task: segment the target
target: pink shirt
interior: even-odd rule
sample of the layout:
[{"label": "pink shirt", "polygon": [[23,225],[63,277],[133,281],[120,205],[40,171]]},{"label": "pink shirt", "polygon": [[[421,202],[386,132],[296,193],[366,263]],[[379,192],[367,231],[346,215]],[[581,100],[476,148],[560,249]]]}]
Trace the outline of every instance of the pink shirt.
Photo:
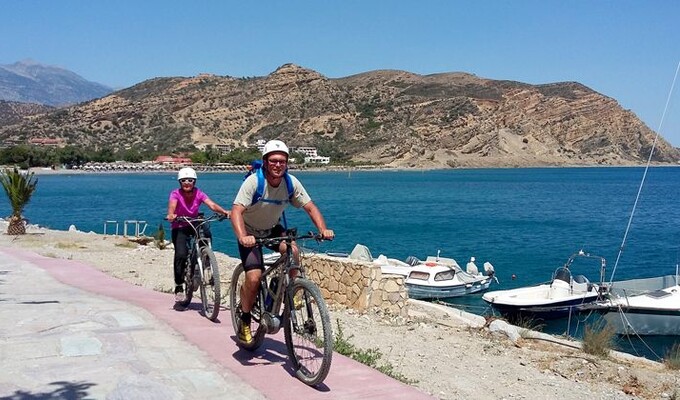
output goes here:
[{"label": "pink shirt", "polygon": [[[189,198],[189,203],[181,193],[183,189],[179,188],[172,191],[170,194],[169,200],[177,200],[177,205],[175,209],[175,213],[177,216],[198,217],[200,205],[209,197],[198,188],[194,188],[194,193],[193,198]],[[178,221],[174,221],[170,224],[172,229],[179,228],[187,225],[186,223],[182,223]]]}]

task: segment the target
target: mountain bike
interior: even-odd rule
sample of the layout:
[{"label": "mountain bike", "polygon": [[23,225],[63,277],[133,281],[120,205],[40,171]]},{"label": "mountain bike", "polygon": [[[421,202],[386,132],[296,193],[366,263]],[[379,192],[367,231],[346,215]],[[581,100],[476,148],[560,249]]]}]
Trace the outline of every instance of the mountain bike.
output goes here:
[{"label": "mountain bike", "polygon": [[177,217],[178,221],[187,223],[193,228],[195,235],[189,237],[187,246],[189,250],[184,278],[184,288],[185,300],[177,304],[182,307],[187,307],[191,302],[194,291],[200,289],[200,294],[204,316],[212,321],[216,321],[219,313],[221,300],[219,270],[217,261],[211,247],[211,240],[205,236],[205,229],[211,221],[221,221],[227,218],[223,215],[215,214],[206,218],[200,215],[196,218],[186,217]]},{"label": "mountain bike", "polygon": [[321,235],[309,233],[298,237],[295,229],[289,229],[286,236],[256,240],[257,245],[278,248],[280,243],[285,242],[287,250],[263,272],[254,305],[251,311],[253,339],[251,343],[245,343],[239,339],[238,330],[241,323],[241,291],[245,278],[243,265],[239,264],[233,272],[230,290],[230,305],[232,321],[236,334],[236,340],[239,347],[252,352],[262,345],[265,334],[276,334],[283,324],[286,347],[297,378],[307,385],[313,386],[322,383],[329,372],[333,353],[333,338],[330,317],[326,304],[317,285],[306,277],[304,268],[295,262],[292,247],[292,242],[307,239],[322,240]]}]

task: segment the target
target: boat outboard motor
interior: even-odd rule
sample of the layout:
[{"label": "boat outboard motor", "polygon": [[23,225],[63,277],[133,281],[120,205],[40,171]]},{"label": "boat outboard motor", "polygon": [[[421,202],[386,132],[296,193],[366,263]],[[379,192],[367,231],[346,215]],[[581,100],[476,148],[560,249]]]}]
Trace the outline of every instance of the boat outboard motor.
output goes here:
[{"label": "boat outboard motor", "polygon": [[499,283],[498,279],[495,275],[495,269],[493,265],[489,262],[488,261],[483,264],[484,271],[486,276],[491,277],[497,282],[495,283]]},{"label": "boat outboard motor", "polygon": [[469,262],[467,263],[466,268],[466,272],[469,274],[473,275],[477,275],[480,273],[479,272],[478,268],[474,262],[475,261],[475,257],[471,257]]},{"label": "boat outboard motor", "polygon": [[487,276],[491,276],[495,275],[495,269],[491,263],[487,261],[483,265],[484,271]]},{"label": "boat outboard motor", "polygon": [[421,262],[416,256],[411,255],[406,258],[405,262],[411,266],[415,266],[422,263]]}]

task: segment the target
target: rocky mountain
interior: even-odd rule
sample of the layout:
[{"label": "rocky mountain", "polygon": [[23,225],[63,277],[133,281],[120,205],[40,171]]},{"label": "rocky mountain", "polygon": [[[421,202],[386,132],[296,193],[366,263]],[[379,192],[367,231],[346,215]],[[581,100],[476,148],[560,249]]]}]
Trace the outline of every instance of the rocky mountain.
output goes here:
[{"label": "rocky mountain", "polygon": [[53,109],[54,107],[47,106],[39,104],[14,102],[0,100],[0,126],[3,126],[15,124],[22,122],[25,117],[39,114],[43,114]]},{"label": "rocky mountain", "polygon": [[[464,73],[449,73],[424,76],[402,71],[374,71],[337,79],[329,79],[314,71],[287,63],[265,77],[241,78],[206,75],[152,79],[93,101],[52,111],[21,123],[0,128],[0,139],[25,140],[36,137],[62,138],[68,143],[97,148],[105,147],[151,149],[171,151],[217,144],[244,146],[258,139],[281,138],[293,146],[317,146],[321,155],[400,167],[434,168],[468,166],[603,165],[641,164],[646,162],[655,134],[631,112],[623,109],[616,101],[575,82],[532,85],[519,82],[491,80]],[[676,163],[680,158],[680,151],[660,138],[654,156],[655,161]]]},{"label": "rocky mountain", "polygon": [[26,60],[8,65],[0,65],[0,100],[41,104],[53,106],[61,106],[79,103],[101,97],[110,93],[114,90],[100,84],[88,81],[73,72],[57,67],[44,65],[30,60]]}]

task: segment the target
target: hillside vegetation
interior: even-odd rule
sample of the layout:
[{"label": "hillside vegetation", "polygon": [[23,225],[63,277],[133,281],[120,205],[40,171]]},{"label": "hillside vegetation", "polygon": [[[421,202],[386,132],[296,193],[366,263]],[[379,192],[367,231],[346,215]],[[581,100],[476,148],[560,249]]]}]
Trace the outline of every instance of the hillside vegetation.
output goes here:
[{"label": "hillside vegetation", "polygon": [[[630,111],[622,109],[615,100],[574,82],[533,85],[510,81],[491,80],[464,73],[449,73],[424,76],[402,71],[374,71],[332,80],[314,71],[287,63],[265,77],[239,78],[208,75],[156,78],[92,101],[54,110],[0,127],[0,139],[21,142],[38,137],[64,139],[66,144],[98,149],[110,147],[114,151],[129,149],[174,152],[219,144],[243,147],[259,139],[279,138],[294,146],[316,146],[321,154],[340,160],[379,163],[387,166],[433,168],[478,166],[613,165],[641,164],[647,160],[655,134]],[[680,159],[680,152],[661,138],[653,159],[658,162],[675,163]]]}]

